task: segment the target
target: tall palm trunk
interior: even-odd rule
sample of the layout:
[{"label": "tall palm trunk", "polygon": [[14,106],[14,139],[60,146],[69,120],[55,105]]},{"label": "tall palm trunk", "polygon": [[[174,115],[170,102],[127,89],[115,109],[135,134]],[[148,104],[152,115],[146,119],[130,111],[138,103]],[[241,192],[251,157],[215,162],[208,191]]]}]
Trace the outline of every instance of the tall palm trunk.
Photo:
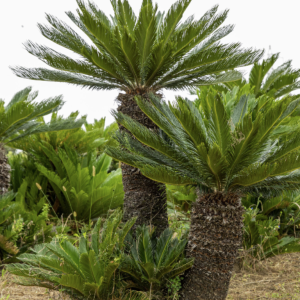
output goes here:
[{"label": "tall palm trunk", "polygon": [[7,162],[8,160],[6,156],[5,150],[3,144],[0,143],[0,195],[4,194],[8,191],[10,183],[10,171],[11,169]]},{"label": "tall palm trunk", "polygon": [[[168,227],[168,222],[166,200],[165,186],[151,180],[143,176],[137,168],[121,163],[122,171],[122,177],[125,195],[124,198],[124,221],[126,221],[133,217],[138,217],[135,226],[144,224],[154,226],[155,230],[157,236]],[[117,99],[120,103],[118,110],[119,111],[135,120],[154,131],[158,131],[158,128],[140,109],[134,100],[135,94],[124,94],[120,93]],[[146,93],[145,93],[141,95],[146,101],[148,97]],[[119,125],[120,130],[127,130],[121,125]]]},{"label": "tall palm trunk", "polygon": [[227,296],[229,285],[234,264],[242,241],[243,227],[242,217],[243,209],[239,196],[234,194],[211,193],[213,194],[204,194],[199,197],[192,210],[191,219],[191,225],[187,250],[187,256],[195,259],[193,267],[188,270],[184,281],[180,299],[187,300],[205,299],[206,300],[225,300]]}]

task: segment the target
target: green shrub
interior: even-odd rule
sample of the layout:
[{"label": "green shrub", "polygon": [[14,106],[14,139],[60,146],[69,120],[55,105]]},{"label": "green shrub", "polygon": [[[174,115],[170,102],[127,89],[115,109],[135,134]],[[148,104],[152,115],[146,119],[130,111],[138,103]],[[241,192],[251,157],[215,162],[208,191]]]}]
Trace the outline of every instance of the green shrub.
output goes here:
[{"label": "green shrub", "polygon": [[280,237],[286,235],[292,235],[296,237],[298,232],[298,228],[300,224],[300,196],[298,192],[290,192],[286,191],[277,197],[267,198],[259,197],[261,198],[251,197],[249,196],[242,199],[243,205],[247,208],[253,207],[257,207],[259,216],[262,220],[262,218],[266,220],[271,217],[280,221],[278,225],[280,226],[278,229],[279,235]]},{"label": "green shrub", "polygon": [[62,288],[71,295],[80,299],[111,299],[112,295],[117,296],[123,281],[116,273],[122,260],[125,237],[135,221],[133,218],[121,227],[122,212],[118,209],[104,222],[99,218],[91,234],[90,238],[83,236],[80,237],[78,246],[74,245],[66,240],[59,242],[55,240],[47,244],[36,245],[34,249],[34,254],[26,254],[20,255],[19,260],[23,262],[22,264],[11,264],[7,266],[9,272],[19,276],[18,282],[24,285],[45,287],[58,290]]},{"label": "green shrub", "polygon": [[25,195],[27,188],[27,183],[25,180],[19,189],[17,194],[13,194],[12,192],[8,193],[0,198],[0,258],[4,264],[15,261],[15,256],[25,252],[31,247],[36,244],[50,240],[53,235],[51,231],[53,225],[47,225],[49,206],[43,197],[36,205],[35,209],[29,210],[25,202]]},{"label": "green shrub", "polygon": [[174,278],[192,266],[193,262],[193,258],[184,258],[184,251],[187,241],[173,237],[174,233],[171,229],[167,229],[157,238],[152,238],[148,227],[137,227],[136,238],[133,238],[130,233],[126,238],[126,247],[128,252],[125,256],[120,268],[121,272],[128,274],[132,282],[128,287],[150,292],[151,293],[159,292],[167,288],[168,279]]},{"label": "green shrub", "polygon": [[41,123],[49,127],[53,124],[60,123],[72,124],[73,121],[76,126],[80,121],[83,126],[79,127],[70,128],[71,126],[65,130],[54,131],[45,133],[39,133],[28,136],[20,140],[10,143],[14,148],[19,149],[31,154],[36,160],[47,168],[51,168],[52,166],[48,159],[47,154],[43,151],[45,150],[39,146],[41,142],[45,148],[57,150],[64,147],[66,145],[71,148],[76,149],[77,154],[83,154],[96,149],[101,155],[106,145],[112,145],[116,143],[110,136],[118,129],[117,123],[113,123],[106,127],[105,126],[105,118],[98,120],[95,119],[93,123],[91,124],[86,121],[86,115],[77,120],[79,115],[78,111],[71,113],[69,117],[64,118],[56,113],[52,114],[50,122],[46,123],[46,121],[42,118],[39,119]]},{"label": "green shrub", "polygon": [[246,209],[244,216],[244,230],[243,245],[244,249],[250,253],[252,257],[257,258],[261,260],[270,257],[280,254],[300,251],[300,239],[293,237],[289,236],[285,236],[279,239],[279,235],[278,231],[280,224],[279,220],[272,217],[269,218],[259,213],[258,207]]},{"label": "green shrub", "polygon": [[40,164],[36,165],[41,174],[47,178],[50,182],[61,207],[60,208],[61,213],[63,213],[65,217],[76,211],[78,221],[88,221],[92,218],[97,218],[107,214],[108,210],[117,208],[122,206],[124,194],[123,190],[121,169],[108,173],[112,159],[104,154],[98,157],[95,152],[89,152],[86,156],[80,157],[76,151],[66,146],[65,149],[58,149],[58,153],[53,149],[48,148],[41,146],[54,166],[56,171],[50,170]]}]

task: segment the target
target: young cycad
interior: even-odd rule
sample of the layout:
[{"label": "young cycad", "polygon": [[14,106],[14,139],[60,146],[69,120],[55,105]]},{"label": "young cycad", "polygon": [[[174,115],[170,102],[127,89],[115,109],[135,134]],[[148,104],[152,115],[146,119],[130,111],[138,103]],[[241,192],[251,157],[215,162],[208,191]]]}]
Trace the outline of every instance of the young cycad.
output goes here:
[{"label": "young cycad", "polygon": [[[148,94],[151,90],[161,97],[160,92],[164,89],[177,90],[215,83],[232,81],[242,78],[240,74],[232,69],[251,64],[261,57],[262,51],[254,51],[250,49],[242,49],[239,43],[221,44],[219,41],[233,30],[233,25],[221,27],[227,16],[228,10],[217,14],[217,5],[206,12],[200,19],[196,20],[192,16],[182,21],[183,15],[192,0],[180,0],[174,3],[166,13],[159,12],[157,5],[153,4],[152,0],[143,0],[139,14],[136,15],[127,0],[110,0],[114,11],[114,15],[110,18],[90,1],[77,0],[79,8],[76,15],[71,12],[67,12],[68,17],[86,35],[90,42],[86,42],[78,33],[66,24],[51,15],[46,15],[50,26],[38,25],[43,36],[59,45],[75,53],[82,59],[73,59],[50,48],[30,42],[26,44],[26,50],[56,70],[41,68],[30,69],[21,67],[13,68],[15,74],[21,77],[36,80],[64,82],[97,90],[106,90],[117,89],[125,92],[118,95],[117,100],[121,103],[118,110],[157,132],[157,126],[139,109],[134,100],[134,95],[141,95],[144,99],[148,99]],[[135,216],[139,217],[136,224],[152,224],[156,226],[158,236],[168,225],[164,190],[159,188],[158,184],[142,176],[137,169],[122,164],[123,181],[125,194],[124,205],[124,219],[127,220]]]},{"label": "young cycad", "polygon": [[[136,101],[140,108],[161,130],[159,135],[119,112],[114,113],[116,118],[134,137],[126,133],[117,133],[117,138],[122,148],[108,147],[107,154],[141,170],[143,175],[162,183],[184,185],[194,185],[198,187],[199,196],[192,209],[188,248],[188,257],[195,258],[194,266],[188,273],[183,286],[182,299],[226,299],[233,265],[238,254],[238,249],[241,245],[242,231],[242,217],[243,211],[240,199],[245,194],[266,195],[275,194],[284,190],[295,190],[300,188],[300,155],[299,151],[300,141],[297,134],[286,142],[281,141],[279,148],[272,135],[295,110],[300,102],[292,97],[287,97],[279,101],[271,99],[263,106],[256,105],[250,111],[240,108],[244,105],[236,105],[231,115],[227,114],[223,103],[218,95],[208,93],[201,106],[201,111],[189,100],[178,98],[175,104],[166,104],[152,94],[150,104],[137,97]],[[246,103],[242,96],[240,102]]]},{"label": "young cycad", "polygon": [[280,65],[276,67],[274,67],[278,61],[279,57],[279,53],[271,55],[269,58],[263,60],[260,62],[256,62],[250,71],[249,78],[217,85],[217,89],[224,91],[230,91],[238,86],[242,88],[249,84],[253,91],[255,97],[259,97],[263,95],[271,96],[275,98],[279,98],[289,94],[295,91],[300,89],[300,69],[292,69],[292,60],[287,61]]}]

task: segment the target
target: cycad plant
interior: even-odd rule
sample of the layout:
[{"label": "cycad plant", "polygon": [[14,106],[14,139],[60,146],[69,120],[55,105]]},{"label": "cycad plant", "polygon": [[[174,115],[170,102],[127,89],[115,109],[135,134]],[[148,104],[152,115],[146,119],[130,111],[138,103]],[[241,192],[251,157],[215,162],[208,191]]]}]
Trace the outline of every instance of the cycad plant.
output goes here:
[{"label": "cycad plant", "polygon": [[[28,52],[35,56],[56,70],[42,68],[30,69],[22,67],[13,68],[14,73],[20,77],[36,80],[64,82],[97,90],[106,90],[117,89],[125,92],[119,94],[117,98],[120,104],[119,111],[131,117],[154,131],[158,131],[158,127],[139,109],[134,100],[134,95],[141,95],[144,99],[148,99],[148,92],[155,92],[160,98],[162,89],[178,90],[195,86],[236,80],[241,78],[240,74],[232,69],[250,64],[258,60],[262,56],[262,51],[245,50],[241,48],[239,43],[227,44],[221,44],[219,41],[233,30],[233,26],[229,25],[220,27],[227,17],[228,11],[217,14],[217,5],[208,11],[197,21],[192,16],[182,21],[183,15],[192,0],[180,0],[174,3],[166,13],[158,12],[158,7],[150,0],[143,0],[139,14],[137,17],[127,0],[111,0],[114,12],[113,16],[109,18],[97,7],[91,1],[86,3],[82,0],[77,0],[79,8],[76,15],[71,12],[67,12],[67,16],[89,39],[91,43],[87,43],[79,34],[68,25],[51,15],[46,15],[50,26],[38,25],[43,36],[61,46],[79,55],[82,59],[73,59],[48,47],[29,42],[25,46]],[[138,217],[137,224],[155,224],[158,234],[168,226],[164,188],[140,174],[139,170],[123,164],[122,167],[125,196],[124,203],[124,219],[127,220],[134,216]],[[125,129],[120,125],[121,130]]]},{"label": "cycad plant", "polygon": [[300,69],[292,69],[292,61],[290,60],[282,64],[277,67],[273,67],[277,62],[279,58],[279,53],[271,55],[268,59],[264,59],[260,62],[256,62],[252,68],[249,75],[249,79],[242,79],[234,82],[230,82],[218,85],[217,88],[222,91],[226,91],[231,90],[238,86],[242,88],[244,85],[249,84],[253,90],[255,97],[259,97],[263,95],[271,96],[275,98],[279,98],[300,89]]},{"label": "cycad plant", "polygon": [[33,254],[23,254],[19,258],[24,264],[11,264],[7,266],[9,272],[19,276],[18,280],[20,284],[31,286],[40,286],[57,290],[63,287],[65,292],[71,295],[77,299],[97,299],[101,300],[112,299],[117,296],[122,279],[116,273],[122,259],[122,250],[124,247],[124,240],[128,232],[135,222],[135,219],[130,220],[120,228],[122,213],[117,209],[104,223],[99,219],[91,234],[91,243],[87,237],[81,236],[79,242],[79,246],[73,245],[68,241],[64,240],[59,243],[54,241],[50,243],[35,246]]},{"label": "cycad plant", "polygon": [[77,216],[77,220],[86,221],[102,216],[106,216],[110,209],[115,209],[122,206],[124,194],[123,190],[121,169],[107,173],[111,163],[112,159],[104,153],[98,157],[94,151],[82,157],[77,155],[76,151],[66,146],[65,149],[59,149],[57,153],[53,148],[49,149],[40,144],[40,148],[46,153],[49,160],[54,166],[54,170],[46,168],[44,165],[36,164],[37,168],[42,175],[48,179],[55,193],[55,196],[58,200],[60,206],[59,211],[66,217],[75,212]]},{"label": "cycad plant", "polygon": [[56,131],[60,130],[80,127],[83,123],[82,121],[75,121],[71,119],[64,122],[56,122],[49,125],[40,123],[38,119],[44,116],[60,109],[63,104],[62,96],[53,97],[38,103],[33,102],[39,94],[36,92],[31,93],[31,87],[28,87],[15,94],[11,101],[6,106],[4,101],[0,99],[0,194],[7,192],[10,184],[10,167],[7,162],[7,158],[5,153],[4,146],[5,145],[35,133],[50,131]]},{"label": "cycad plant", "polygon": [[174,233],[171,229],[167,229],[161,234],[159,238],[155,238],[151,233],[149,227],[143,226],[138,226],[135,240],[130,234],[126,237],[125,244],[129,253],[125,256],[120,267],[121,272],[128,274],[132,281],[128,287],[144,291],[150,291],[150,298],[161,291],[166,287],[166,283],[171,279],[183,273],[193,265],[193,259],[184,257],[184,251],[187,240],[180,240],[176,237],[173,237]]},{"label": "cycad plant", "polygon": [[163,131],[164,135],[159,135],[120,112],[114,112],[116,118],[134,137],[127,133],[118,133],[117,137],[121,148],[108,147],[106,151],[109,155],[141,170],[143,175],[162,183],[193,185],[197,186],[200,194],[191,212],[191,225],[187,250],[187,256],[195,258],[194,267],[187,273],[182,292],[182,299],[226,299],[232,270],[241,242],[243,231],[242,217],[243,211],[240,199],[244,194],[267,195],[300,188],[300,160],[299,151],[300,141],[298,135],[278,147],[274,141],[272,135],[285,119],[289,117],[297,107],[299,102],[291,97],[286,97],[278,101],[269,98],[268,105],[254,107],[252,111],[241,109],[242,105],[237,105],[231,117],[227,116],[223,101],[215,94],[206,96],[201,112],[195,107],[194,103],[186,99],[178,98],[175,104],[167,104],[152,95],[150,103],[136,96],[136,101],[140,108]]}]

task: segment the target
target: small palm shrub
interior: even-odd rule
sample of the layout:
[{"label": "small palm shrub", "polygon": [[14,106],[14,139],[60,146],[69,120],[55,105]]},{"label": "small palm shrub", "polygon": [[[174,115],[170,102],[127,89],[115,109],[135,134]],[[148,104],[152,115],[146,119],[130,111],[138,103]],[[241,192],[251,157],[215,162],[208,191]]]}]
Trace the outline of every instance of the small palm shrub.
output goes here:
[{"label": "small palm shrub", "polygon": [[10,167],[7,163],[6,151],[4,146],[10,145],[10,143],[15,142],[31,134],[54,131],[71,128],[77,128],[81,126],[82,122],[74,122],[74,120],[69,120],[66,122],[55,122],[49,125],[41,124],[40,119],[44,116],[56,111],[60,109],[63,104],[62,97],[60,96],[52,98],[39,102],[33,102],[39,94],[37,92],[31,93],[31,87],[29,87],[16,93],[12,99],[5,105],[4,101],[0,98],[0,194],[3,194],[8,191],[10,182]]},{"label": "small palm shrub", "polygon": [[170,229],[166,229],[160,236],[159,238],[152,237],[149,227],[143,226],[138,226],[136,232],[136,236],[135,240],[130,233],[126,238],[126,245],[128,253],[125,257],[120,267],[121,272],[128,274],[132,280],[132,282],[129,287],[140,290],[146,291],[150,291],[150,294],[161,291],[166,287],[170,279],[172,279],[181,274],[192,266],[193,262],[193,258],[185,258],[183,254],[187,241],[183,239],[179,240],[177,237],[173,237],[174,232]]},{"label": "small palm shrub", "polygon": [[118,268],[122,260],[122,251],[124,248],[124,239],[136,220],[134,218],[121,226],[122,214],[120,210],[116,210],[104,223],[102,219],[98,220],[90,236],[81,236],[77,245],[73,245],[69,241],[65,240],[58,242],[54,240],[52,243],[36,245],[33,250],[33,254],[26,254],[20,255],[19,260],[24,263],[12,264],[7,266],[8,271],[13,274],[18,275],[18,283],[30,286],[40,286],[58,290],[63,287],[65,291],[73,297],[81,299],[110,299],[114,296],[118,296],[119,289],[122,284],[121,279],[117,273]]},{"label": "small palm shrub", "polygon": [[108,210],[117,208],[122,206],[124,194],[123,190],[121,169],[108,173],[112,159],[103,153],[98,158],[96,152],[90,152],[85,156],[79,156],[76,151],[70,148],[65,145],[65,149],[58,149],[57,153],[53,148],[46,148],[41,144],[40,146],[47,155],[50,162],[54,165],[55,171],[50,170],[41,164],[37,164],[37,168],[43,176],[47,178],[52,186],[60,205],[60,212],[67,216],[75,212],[78,220],[84,221],[88,221],[99,216],[107,214]]}]

